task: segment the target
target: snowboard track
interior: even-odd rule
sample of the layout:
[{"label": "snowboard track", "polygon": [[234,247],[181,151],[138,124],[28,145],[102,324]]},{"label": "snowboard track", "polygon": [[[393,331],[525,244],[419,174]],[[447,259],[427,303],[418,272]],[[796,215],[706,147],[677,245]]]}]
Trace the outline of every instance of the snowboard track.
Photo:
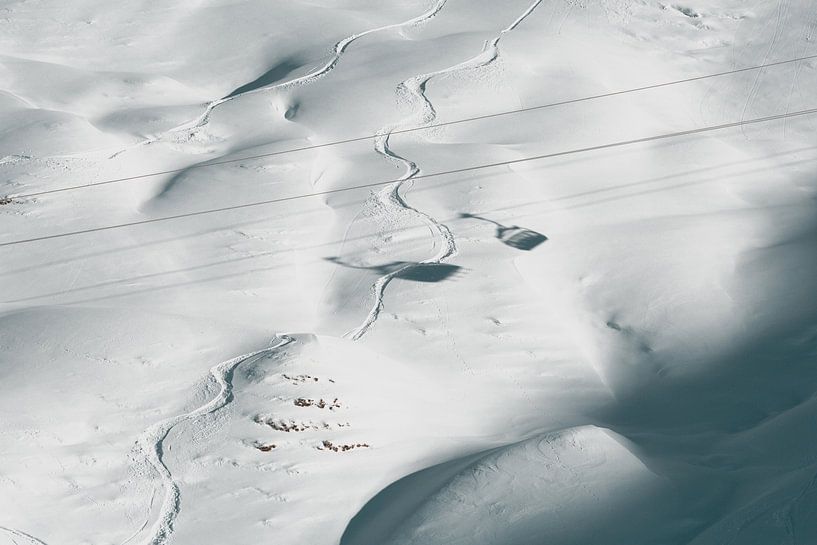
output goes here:
[{"label": "snowboard track", "polygon": [[[291,337],[281,334],[278,343],[270,347],[225,361],[210,369],[209,378],[214,380],[220,387],[219,393],[207,403],[189,412],[158,422],[146,430],[137,441],[137,447],[145,462],[159,477],[165,490],[164,497],[158,518],[152,527],[150,536],[144,543],[151,545],[162,545],[167,543],[173,532],[175,521],[180,511],[181,492],[178,484],[163,460],[163,443],[172,429],[183,422],[213,413],[228,404],[232,398],[231,374],[241,363],[270,354],[277,349],[295,341]],[[151,144],[170,134],[193,131],[207,124],[212,113],[218,106],[246,95],[277,90],[283,90],[313,83],[333,70],[349,47],[354,41],[373,33],[419,25],[431,19],[441,11],[447,0],[437,0],[426,12],[407,21],[374,28],[350,35],[335,44],[330,60],[319,68],[303,76],[281,83],[261,87],[213,101],[207,105],[204,112],[197,118],[141,142],[137,145]],[[121,545],[131,541],[148,527],[150,514],[147,521]],[[126,150],[122,150],[111,157],[115,157]]]},{"label": "snowboard track", "polygon": [[149,427],[137,440],[137,448],[147,464],[158,474],[164,490],[164,496],[157,520],[153,524],[150,535],[145,543],[151,545],[165,545],[173,532],[174,524],[180,510],[181,495],[179,486],[163,459],[163,443],[169,434],[177,425],[219,411],[233,400],[232,385],[232,376],[237,367],[244,362],[253,361],[272,354],[277,350],[295,341],[284,333],[276,336],[277,342],[266,348],[239,356],[220,363],[211,368],[208,375],[208,382],[214,382],[219,386],[219,390],[214,397],[202,405],[188,412],[165,419]]},{"label": "snowboard track", "polygon": [[[331,72],[338,64],[350,45],[357,40],[364,37],[375,33],[423,24],[437,15],[448,0],[435,0],[434,4],[425,12],[420,15],[406,21],[373,28],[352,34],[335,43],[333,47],[330,59],[322,66],[302,76],[279,83],[263,86],[233,95],[229,95],[206,104],[204,112],[195,119],[185,122],[153,137],[149,137],[132,147],[151,144],[161,140],[167,136],[182,132],[190,133],[206,125],[215,109],[226,103],[248,95],[279,90],[282,91],[313,83]],[[114,153],[110,158],[114,158],[128,149]]]},{"label": "snowboard track", "polygon": [[[427,83],[434,77],[456,71],[480,68],[490,65],[499,55],[498,44],[504,34],[514,30],[543,0],[535,0],[520,17],[484,45],[482,51],[473,58],[445,69],[412,77],[398,85],[396,92],[420,110],[398,123],[382,128],[375,140],[375,149],[380,155],[406,168],[403,176],[378,194],[378,198],[394,214],[410,212],[424,221],[441,242],[437,255],[415,264],[410,264],[380,277],[373,287],[375,298],[373,306],[363,323],[346,336],[356,341],[371,329],[383,308],[385,290],[392,279],[410,268],[433,264],[439,264],[457,254],[456,240],[448,226],[407,203],[399,189],[421,171],[416,163],[395,153],[389,146],[391,132],[415,123],[418,116],[422,127],[431,125],[438,115],[425,93]],[[151,535],[144,541],[148,545],[165,545],[173,533],[174,525],[180,511],[181,491],[178,483],[163,459],[163,442],[177,425],[217,412],[232,401],[232,376],[239,364],[272,355],[276,350],[296,341],[291,337],[279,333],[276,343],[264,349],[242,355],[220,363],[210,369],[207,381],[214,381],[219,387],[218,393],[204,404],[188,412],[165,419],[149,427],[137,440],[137,448],[147,464],[159,477],[164,490],[164,497],[157,519],[151,527]],[[213,111],[220,105],[248,94],[288,88],[311,83],[333,70],[350,44],[361,37],[377,32],[421,24],[436,16],[444,7],[448,0],[438,0],[431,8],[423,14],[408,21],[367,30],[347,37],[335,44],[333,57],[322,67],[304,76],[283,83],[262,87],[221,99],[208,104],[204,113],[196,119],[164,133],[194,130],[207,124]],[[0,527],[4,530],[14,532],[37,545],[44,543],[24,533]],[[149,520],[128,541],[148,526]],[[142,143],[149,143],[158,140],[160,136]]]},{"label": "snowboard track", "polygon": [[372,288],[374,301],[371,309],[361,325],[346,333],[345,337],[355,340],[360,339],[373,327],[384,307],[385,290],[392,280],[411,268],[440,264],[457,254],[457,247],[455,239],[449,227],[431,216],[409,205],[401,194],[400,189],[421,171],[415,162],[396,153],[390,147],[391,133],[411,127],[430,127],[436,119],[437,113],[432,103],[426,94],[426,86],[432,78],[460,71],[477,69],[489,66],[499,57],[499,43],[504,35],[516,29],[544,0],[534,0],[522,14],[490,40],[485,42],[480,53],[467,60],[447,68],[409,78],[398,85],[396,91],[398,99],[403,99],[414,106],[415,112],[397,123],[381,128],[374,140],[375,152],[404,168],[404,173],[399,180],[380,191],[377,196],[390,216],[394,217],[408,210],[428,225],[432,232],[436,232],[441,247],[436,255],[420,262],[408,264],[377,279]]},{"label": "snowboard track", "polygon": [[[46,543],[39,539],[25,532],[18,529],[13,528],[4,526],[0,526],[0,531],[4,531],[14,537],[21,538],[26,540],[30,543],[34,545],[47,545]],[[12,539],[15,543],[17,542]]]}]

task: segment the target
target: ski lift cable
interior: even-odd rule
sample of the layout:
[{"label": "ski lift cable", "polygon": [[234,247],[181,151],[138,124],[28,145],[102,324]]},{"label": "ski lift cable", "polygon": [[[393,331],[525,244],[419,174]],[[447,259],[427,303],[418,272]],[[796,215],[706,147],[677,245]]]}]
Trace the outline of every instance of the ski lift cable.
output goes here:
[{"label": "ski lift cable", "polygon": [[[475,165],[414,176],[411,180],[428,179],[447,175],[511,165],[552,158],[603,150],[625,146],[692,135],[808,115],[817,113],[817,108],[809,109],[711,126],[609,143],[490,163]],[[315,192],[288,196],[271,199],[147,219],[111,225],[102,226],[5,242],[0,243],[0,248],[35,242],[69,237],[98,232],[156,223],[268,205],[301,199],[329,195],[361,189],[377,187],[399,182],[404,180],[398,178]]]},{"label": "ski lift cable", "polygon": [[[441,127],[451,126],[470,122],[568,105],[670,86],[768,68],[817,58],[817,54],[743,68],[709,74],[594,95],[533,106],[437,123],[425,126],[412,127],[391,131],[391,135],[403,134]],[[277,151],[235,158],[211,161],[183,167],[105,180],[84,184],[20,194],[8,194],[7,198],[27,198],[57,193],[72,191],[178,173],[194,169],[216,166],[312,150],[368,140],[378,136],[373,134]]]}]

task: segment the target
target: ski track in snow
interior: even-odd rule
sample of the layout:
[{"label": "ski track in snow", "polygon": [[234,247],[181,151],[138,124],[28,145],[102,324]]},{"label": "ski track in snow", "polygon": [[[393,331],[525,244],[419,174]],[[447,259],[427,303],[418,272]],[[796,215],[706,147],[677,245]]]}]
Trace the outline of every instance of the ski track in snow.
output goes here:
[{"label": "ski track in snow", "polygon": [[15,537],[24,539],[30,543],[36,545],[46,545],[46,543],[31,535],[25,532],[16,529],[3,526],[0,526],[0,530],[4,531],[12,536],[12,541],[17,544],[17,541],[13,539]]},{"label": "ski track in snow", "polygon": [[[143,532],[150,522],[150,515],[152,512],[156,497],[156,488],[152,487],[151,497],[146,510],[146,514],[143,522],[141,526],[128,538],[119,545],[125,545],[130,542],[136,538]],[[128,516],[129,521],[133,523],[133,518],[130,516]]]},{"label": "ski track in snow", "polygon": [[[145,543],[151,545],[161,545],[166,543],[173,531],[174,523],[179,512],[180,502],[180,488],[163,459],[163,442],[172,429],[179,424],[217,411],[227,405],[232,400],[232,373],[240,364],[269,354],[295,340],[284,334],[276,336],[279,340],[276,344],[260,350],[239,356],[218,364],[210,369],[209,378],[213,379],[220,388],[218,393],[205,404],[186,413],[166,419],[155,424],[146,430],[137,441],[138,448],[147,463],[159,476],[165,490],[165,494],[157,521],[153,525],[151,534]],[[132,540],[134,536],[122,543]]]},{"label": "ski track in snow", "polygon": [[[280,335],[281,341],[272,347],[240,356],[214,366],[210,371],[210,375],[220,386],[220,392],[206,404],[190,412],[164,420],[148,428],[136,442],[146,461],[160,477],[165,490],[165,494],[158,519],[153,525],[151,535],[145,543],[152,545],[160,545],[166,543],[173,531],[173,526],[180,509],[180,487],[163,461],[163,441],[176,425],[216,411],[228,403],[232,395],[232,386],[229,378],[233,370],[240,364],[253,358],[269,353],[294,341],[291,337]],[[154,142],[166,135],[182,131],[194,130],[207,124],[212,113],[219,105],[249,94],[288,88],[312,83],[333,70],[351,43],[367,35],[378,32],[420,24],[434,17],[443,7],[448,0],[438,0],[431,8],[421,15],[406,21],[375,28],[351,35],[336,43],[332,57],[325,65],[303,76],[286,82],[262,87],[214,101],[207,105],[204,113],[197,118],[176,127],[158,136],[150,138],[136,145],[142,145]],[[121,545],[131,541],[147,527],[149,519]],[[122,150],[111,157],[115,157],[126,150]]]},{"label": "ski track in snow", "polygon": [[135,145],[114,154],[109,158],[113,158],[133,147],[150,144],[160,140],[167,135],[185,131],[193,131],[207,124],[213,111],[221,105],[247,95],[278,90],[282,90],[298,86],[311,84],[326,75],[334,69],[347,49],[354,41],[374,33],[410,26],[414,26],[424,23],[438,14],[448,0],[437,0],[435,4],[424,13],[409,20],[370,29],[350,35],[336,43],[333,47],[333,53],[329,61],[322,66],[300,77],[284,82],[261,87],[230,96],[215,100],[206,105],[205,110],[199,117],[170,129],[154,137],[150,137]]},{"label": "ski track in snow", "polygon": [[453,66],[437,71],[415,76],[399,84],[396,91],[398,96],[417,107],[416,113],[395,124],[387,126],[381,129],[375,139],[375,151],[381,155],[405,168],[405,172],[398,181],[388,186],[378,193],[378,197],[390,215],[394,217],[407,210],[417,215],[437,233],[442,243],[437,255],[415,264],[409,264],[378,278],[373,287],[374,301],[372,308],[361,325],[347,333],[345,337],[355,340],[362,338],[371,328],[377,320],[384,306],[384,292],[389,283],[403,272],[411,268],[426,265],[440,264],[457,253],[457,246],[453,235],[449,227],[430,216],[409,205],[400,194],[400,190],[404,183],[417,175],[421,171],[416,163],[395,153],[389,146],[390,137],[392,132],[412,127],[424,127],[431,126],[436,118],[436,109],[425,94],[426,85],[434,77],[463,70],[475,69],[487,66],[494,62],[499,56],[499,43],[503,36],[516,29],[544,0],[534,0],[522,14],[507,27],[501,30],[496,37],[485,43],[481,52],[470,59]]},{"label": "ski track in snow", "polygon": [[[429,80],[436,76],[461,70],[483,67],[492,63],[499,55],[498,45],[503,35],[515,29],[543,0],[536,0],[513,23],[484,45],[482,52],[471,59],[446,69],[413,77],[401,83],[397,89],[398,96],[402,96],[419,108],[417,113],[396,124],[382,128],[375,140],[375,150],[383,156],[404,166],[406,171],[399,181],[382,190],[377,196],[393,215],[407,210],[422,218],[439,237],[442,243],[438,254],[417,264],[408,265],[379,278],[374,286],[375,302],[363,324],[345,336],[359,340],[375,323],[383,306],[384,289],[393,278],[411,267],[440,263],[457,254],[456,240],[449,228],[429,215],[409,205],[400,194],[401,186],[421,171],[416,163],[393,152],[388,145],[391,132],[419,123],[419,127],[431,125],[436,118],[436,112],[431,101],[425,96],[425,88]],[[239,356],[218,364],[210,369],[210,377],[219,385],[220,391],[205,404],[189,412],[166,419],[151,426],[137,439],[137,446],[145,461],[159,476],[164,488],[164,497],[159,514],[145,543],[149,545],[163,545],[168,542],[180,509],[180,487],[163,460],[163,443],[172,429],[183,422],[193,420],[205,415],[214,413],[228,404],[232,398],[232,372],[242,363],[271,353],[295,340],[283,334],[278,336],[279,342],[267,348]],[[377,32],[422,23],[437,15],[448,0],[439,0],[427,12],[408,21],[376,28],[352,35],[338,42],[334,48],[334,55],[324,66],[306,75],[287,82],[255,89],[210,103],[203,114],[196,119],[172,129],[165,134],[194,129],[206,125],[215,107],[245,95],[311,83],[333,70],[350,44],[361,37]],[[0,527],[5,530],[26,538],[38,545],[46,545],[25,533]],[[130,542],[149,525],[149,516],[141,528],[122,544]],[[160,136],[143,143],[159,140]]]}]

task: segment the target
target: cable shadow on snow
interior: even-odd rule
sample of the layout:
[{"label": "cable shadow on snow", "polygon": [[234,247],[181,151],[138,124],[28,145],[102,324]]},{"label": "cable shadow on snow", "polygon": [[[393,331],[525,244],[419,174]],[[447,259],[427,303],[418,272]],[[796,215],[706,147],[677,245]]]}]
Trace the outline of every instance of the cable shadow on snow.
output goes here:
[{"label": "cable shadow on snow", "polygon": [[[93,251],[63,259],[48,261],[31,266],[1,271],[0,277],[35,271],[48,267],[55,267],[158,245],[209,235],[216,232],[261,224],[270,220],[264,219],[235,222],[182,235],[176,235],[100,251]],[[114,285],[125,285],[129,282],[194,271],[239,262],[272,257],[280,253],[272,251],[216,261],[199,265],[141,275],[129,276],[79,287],[0,301],[4,303],[17,303],[58,296]],[[518,217],[544,213],[536,208],[544,204],[613,192],[624,188],[637,187],[710,171],[721,167],[692,170],[660,177],[558,197],[511,206],[492,209],[493,214],[513,212]],[[730,178],[772,170],[774,167],[751,169],[727,176],[717,176],[661,187],[602,198],[561,208],[565,210],[579,208],[669,190],[720,181]],[[195,283],[208,282],[270,269],[265,268],[251,270],[229,275],[218,275],[208,278],[141,289],[127,293],[108,295],[101,299],[120,297]],[[478,218],[497,225],[497,234],[499,239],[501,223],[471,214],[448,218],[445,222]],[[297,246],[298,251],[303,251],[330,246],[343,242],[339,239],[316,244]],[[788,167],[811,163],[811,158],[781,164]],[[77,304],[101,300],[97,299],[74,301],[65,304]],[[412,271],[407,271],[401,277],[412,281]],[[400,228],[387,231],[391,233],[405,232],[409,229]],[[365,235],[347,240],[366,240],[371,235]],[[410,265],[412,262],[394,262],[398,265],[391,272],[403,265]],[[428,191],[437,187],[419,188],[413,191]],[[742,161],[722,166],[735,166],[749,161]],[[460,183],[464,180],[458,180],[439,185]],[[380,270],[387,269],[391,265],[380,265]],[[528,207],[535,211],[523,212]],[[339,258],[330,258],[333,262]]]},{"label": "cable shadow on snow", "polygon": [[[512,210],[520,210],[533,205],[567,200],[597,194],[607,193],[625,188],[644,186],[651,184],[736,166],[817,149],[813,146],[800,148],[784,152],[766,155],[753,159],[730,162],[706,168],[694,169],[654,178],[557,197],[491,210],[496,213]],[[169,242],[181,240],[214,233],[233,228],[260,224],[269,220],[266,216],[262,219],[235,222],[205,229],[193,233],[162,238],[157,240],[75,255],[69,258],[47,261],[31,266],[0,271],[0,276],[6,276],[39,269],[43,267],[57,266],[92,258]],[[413,193],[430,191],[476,179],[489,179],[496,174],[485,173],[473,177],[435,184],[431,186],[414,188]],[[783,167],[790,167],[814,162],[810,159],[787,162],[767,167],[749,169],[738,174],[743,175],[779,169]],[[693,185],[707,183],[716,180],[723,180],[723,176],[688,183]],[[573,164],[581,161],[571,160],[558,163],[557,165]],[[643,193],[632,193],[613,199],[624,198]],[[340,206],[355,206],[360,203],[351,202]],[[280,218],[296,214],[279,214],[275,217]],[[674,189],[685,184],[678,184],[665,189]],[[587,206],[594,203],[583,204],[577,206]],[[458,218],[452,218],[445,221],[452,221]]]},{"label": "cable shadow on snow", "polygon": [[[767,155],[751,160],[730,162],[712,167],[688,170],[664,176],[541,200],[490,210],[495,214],[505,214],[513,210],[518,218],[540,211],[523,213],[524,208],[536,207],[544,204],[606,194],[623,189],[648,186],[653,184],[711,172],[725,168],[739,166],[761,160],[766,160],[795,153],[813,151],[815,147],[805,147],[785,152]],[[119,253],[208,235],[217,232],[269,222],[267,218],[228,223],[184,234],[180,234],[113,248],[76,254],[71,257],[42,262],[35,265],[0,271],[0,277],[24,273],[112,255]],[[257,254],[222,260],[195,266],[134,276],[127,275],[121,278],[70,289],[5,300],[3,303],[17,303],[52,297],[120,284],[126,285],[130,281],[161,277],[243,261],[273,256],[278,252],[262,252]],[[686,181],[682,183],[602,198],[562,207],[568,209],[584,207],[646,194],[720,181],[730,178],[812,163],[813,159],[801,159],[767,167],[747,169],[737,173]],[[160,290],[191,284],[218,280],[232,276],[244,275],[269,269],[263,268],[245,271],[232,275],[217,275],[207,278],[143,288],[130,292],[107,295],[100,298],[72,301],[65,304],[78,304]],[[318,244],[298,246],[298,250],[316,249],[339,243],[339,239]],[[432,190],[443,186],[461,183],[465,180],[457,180],[423,188],[415,188],[415,192]],[[475,219],[474,215],[468,218],[461,217],[446,218],[446,222],[467,219]],[[411,279],[412,272],[406,271],[404,279]],[[392,229],[390,233],[404,232],[404,229]],[[368,236],[361,236],[351,240],[365,240]],[[502,225],[483,217],[478,217],[495,224]],[[486,173],[483,178],[491,178]],[[288,216],[283,213],[279,218]]]}]

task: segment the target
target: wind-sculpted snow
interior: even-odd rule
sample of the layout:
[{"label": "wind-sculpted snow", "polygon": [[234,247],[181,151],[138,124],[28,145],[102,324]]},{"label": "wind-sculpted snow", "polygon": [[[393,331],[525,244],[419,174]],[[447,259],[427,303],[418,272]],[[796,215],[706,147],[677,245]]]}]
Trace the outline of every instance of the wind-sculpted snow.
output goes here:
[{"label": "wind-sculpted snow", "polygon": [[[264,92],[282,91],[299,86],[311,84],[334,70],[349,46],[355,41],[372,34],[422,24],[434,17],[442,10],[447,0],[436,0],[432,7],[422,14],[406,21],[369,29],[350,35],[334,44],[330,59],[324,64],[304,75],[282,82],[269,85],[252,85],[253,81],[224,97],[213,101],[206,105],[205,110],[201,115],[194,119],[181,124],[159,135],[146,140],[140,144],[149,144],[161,140],[167,136],[183,133],[188,134],[207,124],[214,111],[221,105],[248,95]],[[289,69],[281,70],[273,69],[267,72],[286,72],[281,75],[292,71],[296,66],[284,64]],[[263,76],[256,81],[263,80]]]},{"label": "wind-sculpted snow", "polygon": [[[664,505],[649,505],[656,492],[668,490],[667,482],[651,472],[626,448],[627,441],[608,430],[588,426],[547,433],[512,444],[465,456],[406,476],[380,492],[350,521],[341,540],[341,545],[363,545],[373,543],[384,545],[440,545],[459,542],[468,534],[468,544],[478,545],[562,543],[598,543],[602,535],[610,543],[617,543],[633,524],[655,523],[654,517],[668,521],[672,512]],[[606,504],[615,497],[618,505],[597,511],[598,504]],[[632,513],[619,520],[617,511]]]},{"label": "wind-sculpted snow", "polygon": [[[40,0],[0,6],[0,156],[0,450],[0,542],[4,545],[171,545],[175,544],[376,545],[803,545],[817,542],[817,366],[817,230],[814,115],[771,121],[782,113],[812,111],[817,74],[813,53],[813,6],[804,0],[700,0],[693,5],[603,0],[472,2],[461,0],[144,3]],[[736,127],[735,122],[768,116],[769,121]]]},{"label": "wind-sculpted snow", "polygon": [[254,93],[285,89],[297,86],[309,84],[326,75],[336,67],[349,46],[355,41],[368,35],[397,28],[421,24],[435,16],[443,7],[447,0],[438,0],[429,10],[418,16],[406,21],[370,29],[349,36],[334,44],[332,57],[322,66],[307,74],[283,83],[255,88],[241,93],[234,93],[210,103],[203,114],[197,119],[171,130],[171,132],[184,131],[201,127],[207,123],[212,112],[220,105],[243,96]]}]

